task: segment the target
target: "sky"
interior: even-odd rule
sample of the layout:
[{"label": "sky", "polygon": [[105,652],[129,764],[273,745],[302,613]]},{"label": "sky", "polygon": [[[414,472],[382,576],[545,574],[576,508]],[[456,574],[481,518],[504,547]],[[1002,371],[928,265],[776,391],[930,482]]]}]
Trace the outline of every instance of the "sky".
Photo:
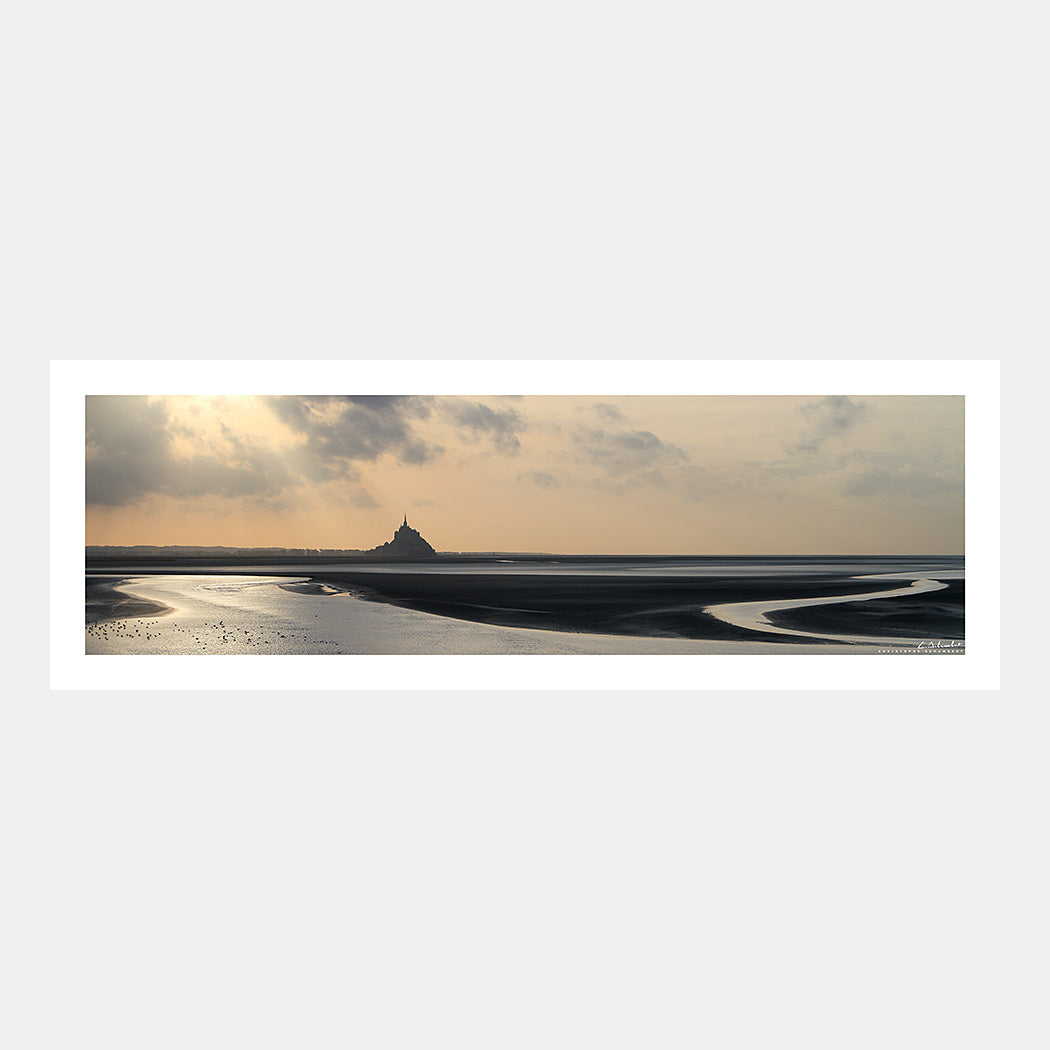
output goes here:
[{"label": "sky", "polygon": [[612,554],[960,554],[964,551],[964,398],[960,396],[512,396],[342,395],[208,396],[88,395],[86,401],[86,542],[90,545],[190,545],[368,549],[389,540],[404,515],[438,551],[501,551]]}]

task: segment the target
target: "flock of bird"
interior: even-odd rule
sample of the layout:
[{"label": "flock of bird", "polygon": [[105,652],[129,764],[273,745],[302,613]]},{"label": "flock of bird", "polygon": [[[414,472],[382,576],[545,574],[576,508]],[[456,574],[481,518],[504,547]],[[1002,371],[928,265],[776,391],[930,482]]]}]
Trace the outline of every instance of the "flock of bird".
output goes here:
[{"label": "flock of bird", "polygon": [[122,638],[127,639],[135,639],[140,638],[144,640],[159,637],[159,633],[151,634],[148,628],[155,627],[159,624],[158,620],[122,619],[118,620],[105,620],[87,624],[86,631],[88,636],[106,640]]},{"label": "flock of bird", "polygon": [[[247,628],[225,624],[224,618],[214,622],[194,622],[192,626],[180,626],[175,621],[163,632],[185,637],[186,641],[192,641],[197,652],[228,653],[255,650],[265,651],[264,647],[275,646],[269,651],[279,651],[285,647],[280,645],[280,641],[309,641],[312,646],[333,646],[338,643],[313,639],[308,634],[286,633],[279,630],[259,627]],[[103,642],[120,641],[156,641],[162,637],[162,630],[157,630],[160,620],[131,619],[97,621],[86,626],[87,637]],[[187,651],[180,647],[178,651]]]}]

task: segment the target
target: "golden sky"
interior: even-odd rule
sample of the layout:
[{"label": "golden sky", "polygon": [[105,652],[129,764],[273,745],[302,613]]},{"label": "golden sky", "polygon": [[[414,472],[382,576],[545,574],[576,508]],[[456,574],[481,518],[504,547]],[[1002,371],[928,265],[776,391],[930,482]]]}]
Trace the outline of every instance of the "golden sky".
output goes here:
[{"label": "golden sky", "polygon": [[961,396],[426,396],[91,396],[86,397],[86,543],[93,545],[195,545],[370,548],[388,540],[404,515],[438,551],[504,551],[615,554],[963,554],[964,400]]}]

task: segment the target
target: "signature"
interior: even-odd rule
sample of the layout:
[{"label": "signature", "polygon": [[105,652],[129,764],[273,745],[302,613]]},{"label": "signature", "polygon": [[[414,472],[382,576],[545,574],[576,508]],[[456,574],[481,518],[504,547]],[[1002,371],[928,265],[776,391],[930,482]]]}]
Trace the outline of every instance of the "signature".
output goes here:
[{"label": "signature", "polygon": [[916,648],[921,649],[957,648],[964,646],[964,641],[957,639],[947,640],[934,639],[930,640],[924,640],[917,643]]}]

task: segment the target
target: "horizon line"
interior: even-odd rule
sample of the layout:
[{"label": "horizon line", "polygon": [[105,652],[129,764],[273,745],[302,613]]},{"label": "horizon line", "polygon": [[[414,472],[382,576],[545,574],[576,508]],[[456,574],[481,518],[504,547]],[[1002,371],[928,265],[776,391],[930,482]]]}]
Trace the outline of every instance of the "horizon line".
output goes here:
[{"label": "horizon line", "polygon": [[[605,553],[593,551],[580,553],[560,551],[485,550],[435,551],[435,555],[538,556],[577,557],[816,557],[964,557],[966,552],[908,552],[874,553],[859,551],[840,553],[802,551],[773,553],[767,552],[716,552],[636,553],[625,552]],[[311,554],[372,553],[374,549],[358,548],[332,548],[276,545],[240,546],[217,544],[85,544],[85,550],[116,550],[127,549],[217,551],[281,551]]]}]

